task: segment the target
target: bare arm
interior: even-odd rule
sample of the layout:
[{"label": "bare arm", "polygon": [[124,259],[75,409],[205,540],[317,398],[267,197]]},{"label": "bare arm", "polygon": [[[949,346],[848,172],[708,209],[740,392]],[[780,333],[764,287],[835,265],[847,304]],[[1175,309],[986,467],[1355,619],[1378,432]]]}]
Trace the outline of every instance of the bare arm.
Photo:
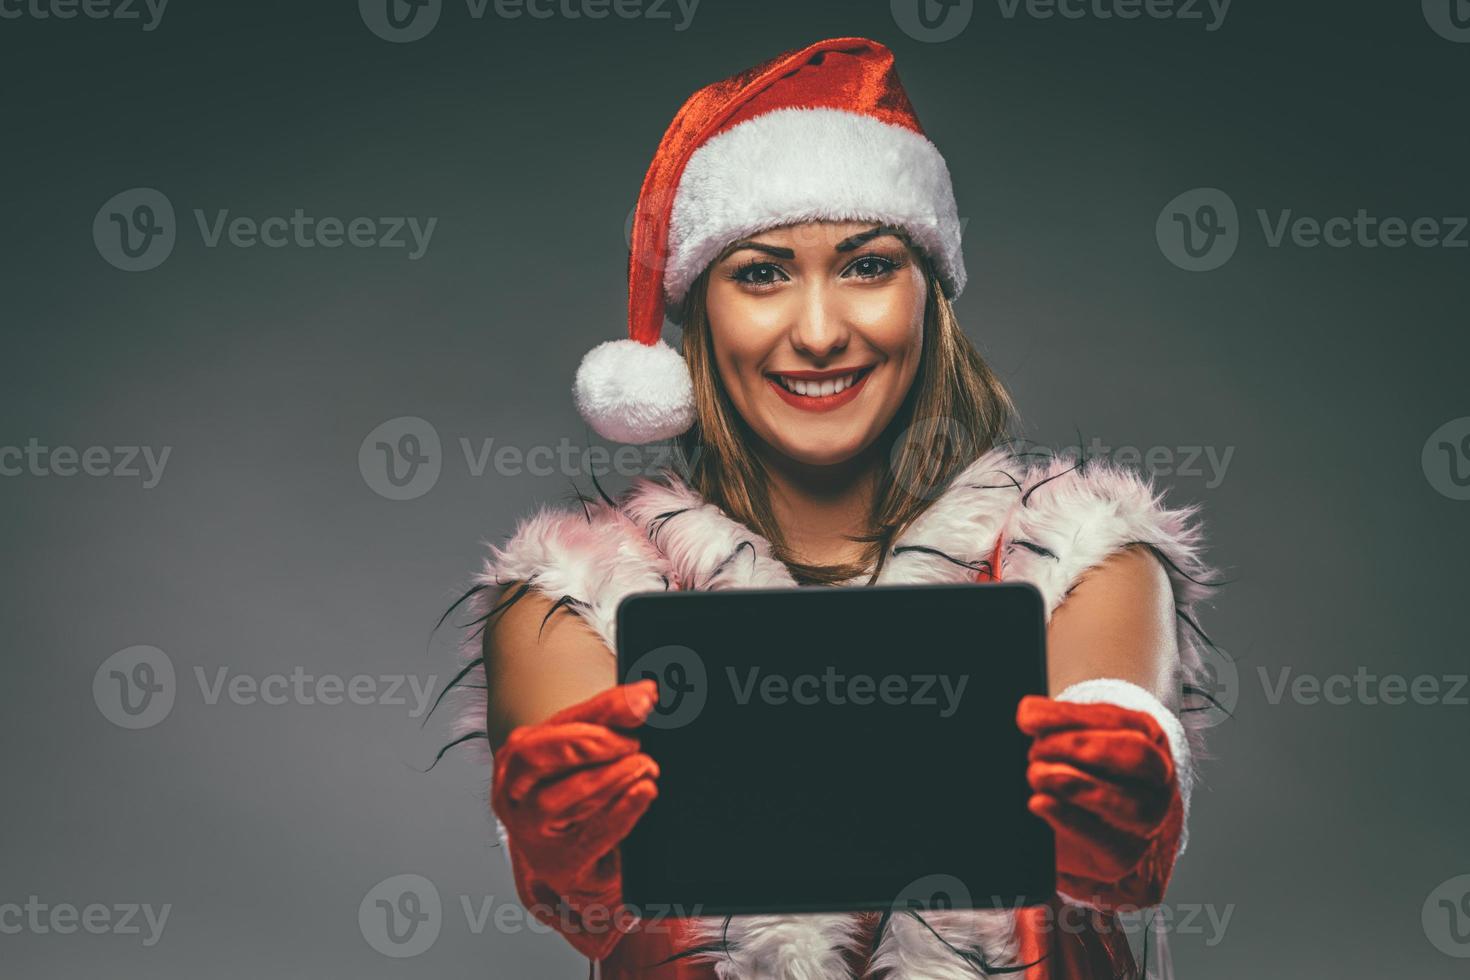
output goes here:
[{"label": "bare arm", "polygon": [[[563,607],[541,626],[554,602],[534,588],[491,620],[485,632],[483,647],[487,685],[487,729],[492,750],[498,748],[516,726],[541,722],[565,707],[581,702],[616,684],[616,658],[602,640],[579,615]],[[512,582],[502,594],[513,595],[521,584]]]},{"label": "bare arm", "polygon": [[1131,681],[1154,695],[1173,712],[1179,710],[1179,660],[1172,588],[1162,564],[1143,546],[1132,546],[1113,555],[1085,575],[1054,612],[1048,628],[1048,683],[1052,697],[1074,683],[1091,678],[1106,677]]}]

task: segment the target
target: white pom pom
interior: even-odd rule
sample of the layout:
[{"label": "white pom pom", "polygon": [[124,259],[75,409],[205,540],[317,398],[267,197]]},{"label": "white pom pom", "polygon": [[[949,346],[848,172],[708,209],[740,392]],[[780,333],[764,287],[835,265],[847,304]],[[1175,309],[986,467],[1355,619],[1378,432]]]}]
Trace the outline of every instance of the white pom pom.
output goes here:
[{"label": "white pom pom", "polygon": [[596,432],[608,440],[632,444],[645,444],[676,436],[692,427],[695,417],[692,383],[684,358],[664,341],[650,346],[627,338],[600,343],[585,355],[577,371],[573,392],[578,411]]}]

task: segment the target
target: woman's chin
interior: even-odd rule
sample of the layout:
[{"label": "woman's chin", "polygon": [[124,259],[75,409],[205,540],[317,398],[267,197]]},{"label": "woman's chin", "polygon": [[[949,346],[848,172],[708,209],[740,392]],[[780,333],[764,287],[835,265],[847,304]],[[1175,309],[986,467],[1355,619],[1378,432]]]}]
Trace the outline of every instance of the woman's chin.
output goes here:
[{"label": "woman's chin", "polygon": [[866,448],[868,441],[863,437],[864,433],[813,433],[791,440],[789,431],[787,437],[772,445],[780,454],[793,462],[810,466],[836,466],[847,462],[858,456]]}]

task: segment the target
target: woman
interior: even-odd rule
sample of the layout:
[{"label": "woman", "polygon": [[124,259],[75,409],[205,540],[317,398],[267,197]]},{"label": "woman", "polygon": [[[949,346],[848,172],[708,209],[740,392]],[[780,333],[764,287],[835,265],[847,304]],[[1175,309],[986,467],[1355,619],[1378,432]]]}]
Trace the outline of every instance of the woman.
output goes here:
[{"label": "woman", "polygon": [[[1198,732],[1186,733],[1179,711],[1200,667],[1191,610],[1207,589],[1193,509],[1168,510],[1142,479],[1101,462],[1017,452],[1004,442],[1010,400],[957,325],[950,302],[965,285],[955,202],[945,161],[923,134],[882,44],[840,37],[788,53],[694,94],[669,126],[643,186],[633,225],[628,338],[599,345],[580,365],[574,393],[581,413],[605,438],[637,444],[675,437],[690,472],[638,480],[624,496],[531,515],[489,559],[470,594],[479,609],[460,737],[486,739],[494,754],[492,801],[523,903],[597,964],[606,978],[947,978],[1006,971],[1036,980],[1131,976],[1136,968],[1115,913],[1160,902],[1183,844]],[[1015,721],[1030,736],[1031,809],[1056,829],[1058,894],[1050,905],[1019,910],[765,916],[636,923],[612,914],[622,903],[617,846],[657,794],[658,766],[638,749],[636,731],[658,698],[653,682],[615,688],[614,608],[627,593],[650,590],[963,581],[969,578],[1031,581],[1047,600],[1050,698],[1026,698]],[[659,338],[665,313],[683,325],[682,357]],[[952,746],[959,776],[969,747]]]}]

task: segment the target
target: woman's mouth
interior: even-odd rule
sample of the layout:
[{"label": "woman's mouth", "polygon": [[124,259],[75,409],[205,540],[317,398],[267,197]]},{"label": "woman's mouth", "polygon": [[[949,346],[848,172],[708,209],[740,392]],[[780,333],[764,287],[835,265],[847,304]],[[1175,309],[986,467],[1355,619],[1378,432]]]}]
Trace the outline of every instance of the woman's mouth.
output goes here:
[{"label": "woman's mouth", "polygon": [[766,376],[768,383],[782,400],[795,407],[809,411],[828,411],[839,407],[853,400],[863,387],[874,366],[869,365],[839,373],[828,371],[821,372],[805,371],[786,373],[771,373]]}]

